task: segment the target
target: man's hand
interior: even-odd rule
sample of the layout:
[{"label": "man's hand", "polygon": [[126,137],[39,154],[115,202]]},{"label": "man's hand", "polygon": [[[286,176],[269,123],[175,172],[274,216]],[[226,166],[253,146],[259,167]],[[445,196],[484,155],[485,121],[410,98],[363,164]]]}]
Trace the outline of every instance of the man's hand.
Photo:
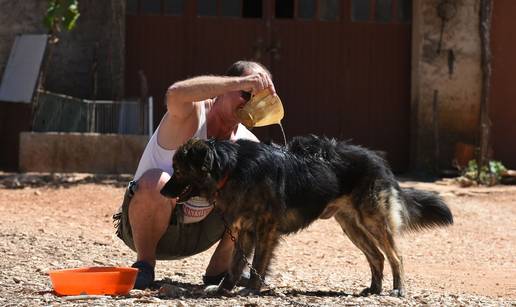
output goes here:
[{"label": "man's hand", "polygon": [[269,88],[271,89],[272,94],[276,94],[276,93],[273,82],[268,74],[264,72],[259,72],[246,76],[243,77],[244,81],[245,82],[247,87],[245,90],[252,92],[254,94],[264,89]]}]

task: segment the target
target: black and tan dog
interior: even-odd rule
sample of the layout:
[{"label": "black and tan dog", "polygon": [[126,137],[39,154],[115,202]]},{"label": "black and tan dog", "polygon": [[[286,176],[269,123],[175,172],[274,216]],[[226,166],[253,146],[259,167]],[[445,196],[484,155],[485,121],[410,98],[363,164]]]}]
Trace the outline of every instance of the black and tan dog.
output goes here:
[{"label": "black and tan dog", "polygon": [[372,272],[371,286],[361,291],[363,295],[381,293],[385,254],[393,272],[393,295],[401,297],[405,293],[402,260],[394,239],[396,234],[407,229],[415,230],[432,226],[452,224],[453,220],[450,210],[440,198],[432,193],[413,189],[401,189],[392,173],[382,158],[367,149],[331,139],[309,136],[294,138],[286,148],[243,140],[236,142],[192,139],[177,150],[173,162],[174,173],[161,192],[165,196],[185,200],[193,196],[205,197],[214,203],[228,221],[240,247],[235,250],[231,270],[219,286],[220,290],[233,288],[245,265],[241,252],[247,257],[254,251],[252,265],[255,269],[247,286],[248,290],[260,290],[261,279],[266,273],[280,236],[301,230],[319,218],[334,217],[351,240],[366,256]]}]

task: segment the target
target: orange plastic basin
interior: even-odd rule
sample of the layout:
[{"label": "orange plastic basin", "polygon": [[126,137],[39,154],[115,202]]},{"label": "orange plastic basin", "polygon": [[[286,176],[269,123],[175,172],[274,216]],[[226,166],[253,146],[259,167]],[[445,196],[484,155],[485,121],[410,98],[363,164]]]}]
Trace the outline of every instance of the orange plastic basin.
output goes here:
[{"label": "orange plastic basin", "polygon": [[59,295],[126,295],[133,288],[138,270],[139,269],[126,267],[85,267],[83,268],[57,270],[49,272],[50,278],[55,292]]}]

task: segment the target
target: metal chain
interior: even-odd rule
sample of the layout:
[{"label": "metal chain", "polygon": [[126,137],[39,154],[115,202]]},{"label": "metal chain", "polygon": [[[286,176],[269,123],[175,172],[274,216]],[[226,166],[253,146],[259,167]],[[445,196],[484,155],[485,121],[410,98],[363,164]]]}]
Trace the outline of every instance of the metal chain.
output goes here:
[{"label": "metal chain", "polygon": [[230,238],[235,244],[235,245],[242,256],[242,259],[248,267],[251,272],[258,276],[262,284],[267,286],[267,285],[263,276],[254,268],[245,254],[241,246],[240,247],[240,242],[236,240],[236,238],[233,234],[231,229],[228,225],[227,222],[224,217],[223,213],[221,211],[221,216],[224,223],[225,231],[230,237]]},{"label": "metal chain", "polygon": [[236,248],[238,249],[242,256],[242,258],[248,267],[250,271],[258,276],[262,284],[263,285],[269,287],[270,290],[268,292],[273,296],[277,296],[282,298],[286,300],[293,305],[307,307],[311,307],[315,305],[298,302],[287,297],[283,294],[280,294],[275,291],[272,286],[266,283],[264,277],[260,274],[257,271],[252,265],[247,257],[239,243],[240,243],[233,234],[232,231],[224,217],[224,216],[221,210],[221,217],[223,221],[225,229],[225,232],[229,235],[231,240],[235,243]]},{"label": "metal chain", "polygon": [[[264,277],[260,274],[257,271],[252,265],[247,257],[244,252],[239,242],[233,234],[232,231],[227,222],[222,211],[220,209],[220,215],[225,227],[225,232],[229,235],[231,240],[234,242],[236,247],[242,256],[241,255],[242,259],[248,267],[251,273],[253,273],[258,276],[262,284],[263,285],[269,287],[270,290],[268,292],[273,296],[277,296],[282,298],[286,300],[291,304],[297,306],[308,307],[312,307],[316,305],[313,305],[296,301],[289,298],[284,294],[280,294],[275,291],[272,286],[266,283]],[[215,209],[216,204],[216,200],[214,199],[210,201]]]}]

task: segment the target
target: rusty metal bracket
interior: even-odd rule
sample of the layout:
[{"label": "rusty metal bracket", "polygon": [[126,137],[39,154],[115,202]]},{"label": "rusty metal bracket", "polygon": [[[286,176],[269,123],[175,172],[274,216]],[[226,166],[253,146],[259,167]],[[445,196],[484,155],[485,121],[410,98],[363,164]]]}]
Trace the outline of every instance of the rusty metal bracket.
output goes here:
[{"label": "rusty metal bracket", "polygon": [[439,40],[437,50],[437,54],[441,54],[440,53],[442,49],[442,43],[445,26],[447,22],[451,20],[455,16],[457,12],[457,8],[456,4],[454,0],[442,0],[437,6],[437,14],[441,20],[441,27]]}]

